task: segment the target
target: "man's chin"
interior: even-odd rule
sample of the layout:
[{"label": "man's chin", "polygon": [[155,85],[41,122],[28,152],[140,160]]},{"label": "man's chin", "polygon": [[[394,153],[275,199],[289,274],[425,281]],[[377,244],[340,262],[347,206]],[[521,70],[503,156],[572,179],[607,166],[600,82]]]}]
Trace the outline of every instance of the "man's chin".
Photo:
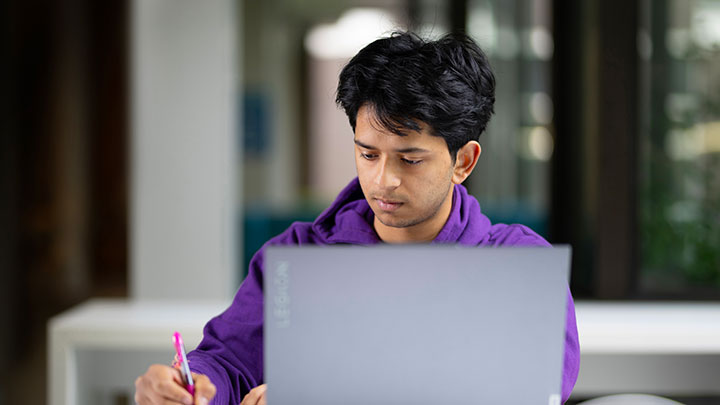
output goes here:
[{"label": "man's chin", "polygon": [[407,219],[399,218],[394,215],[385,213],[384,212],[379,215],[375,210],[376,217],[380,223],[387,227],[398,228],[406,228],[415,225],[415,222]]}]

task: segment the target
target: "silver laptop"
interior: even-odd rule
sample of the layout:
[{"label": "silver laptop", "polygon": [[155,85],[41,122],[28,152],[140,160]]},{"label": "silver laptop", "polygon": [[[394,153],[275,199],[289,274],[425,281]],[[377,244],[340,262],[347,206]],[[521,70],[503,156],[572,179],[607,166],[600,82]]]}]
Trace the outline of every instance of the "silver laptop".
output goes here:
[{"label": "silver laptop", "polygon": [[551,248],[489,248],[428,245],[382,246],[370,247],[355,246],[311,247],[269,247],[266,253],[265,288],[265,381],[268,385],[267,400],[270,405],[299,404],[493,404],[560,404],[570,249],[566,246]]}]

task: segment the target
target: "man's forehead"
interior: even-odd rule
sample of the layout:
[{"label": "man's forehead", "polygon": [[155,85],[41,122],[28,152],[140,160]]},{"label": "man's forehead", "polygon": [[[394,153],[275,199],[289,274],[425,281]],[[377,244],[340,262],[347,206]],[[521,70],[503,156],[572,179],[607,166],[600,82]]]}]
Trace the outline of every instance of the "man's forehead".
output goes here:
[{"label": "man's forehead", "polygon": [[412,152],[423,153],[446,149],[445,141],[440,137],[432,136],[426,133],[420,133],[413,131],[404,136],[398,135],[388,131],[377,131],[373,130],[365,131],[357,131],[356,129],[354,139],[355,144],[361,147],[369,149],[382,149],[408,153]]},{"label": "man's forehead", "polygon": [[409,128],[401,134],[398,134],[389,129],[384,127],[382,123],[376,117],[372,107],[362,106],[358,113],[355,130],[355,143],[362,147],[373,149],[385,149],[397,151],[414,152],[431,152],[437,150],[446,150],[447,146],[445,140],[441,137],[432,135],[430,131],[430,127],[425,123],[421,121],[415,121],[420,127],[420,131]]},{"label": "man's forehead", "polygon": [[[415,133],[429,133],[430,128],[428,124],[418,119],[407,118],[408,121],[412,121],[418,128],[403,126],[402,121],[406,119],[402,117],[397,120],[383,120],[376,112],[374,107],[367,105],[362,105],[358,111],[356,122],[358,126],[361,122],[371,127],[376,131],[400,136],[409,135]],[[399,129],[400,134],[396,133]]]}]

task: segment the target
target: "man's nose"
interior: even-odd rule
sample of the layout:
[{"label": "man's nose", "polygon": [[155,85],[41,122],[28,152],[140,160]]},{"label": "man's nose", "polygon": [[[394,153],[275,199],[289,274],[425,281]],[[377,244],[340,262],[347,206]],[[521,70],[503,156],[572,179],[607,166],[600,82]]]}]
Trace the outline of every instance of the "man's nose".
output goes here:
[{"label": "man's nose", "polygon": [[396,188],[401,184],[401,179],[397,170],[393,163],[389,161],[389,159],[385,158],[381,160],[381,161],[378,167],[378,171],[375,177],[375,183],[382,188]]}]

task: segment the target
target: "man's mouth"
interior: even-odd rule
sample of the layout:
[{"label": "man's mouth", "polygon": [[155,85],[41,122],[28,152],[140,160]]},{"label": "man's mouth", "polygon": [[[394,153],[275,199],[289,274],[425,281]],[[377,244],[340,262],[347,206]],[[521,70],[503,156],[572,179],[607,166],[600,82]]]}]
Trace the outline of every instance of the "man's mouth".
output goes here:
[{"label": "man's mouth", "polygon": [[389,211],[387,212],[393,211],[399,208],[403,203],[399,201],[389,200],[387,199],[375,198],[375,200],[379,208],[384,211]]}]

